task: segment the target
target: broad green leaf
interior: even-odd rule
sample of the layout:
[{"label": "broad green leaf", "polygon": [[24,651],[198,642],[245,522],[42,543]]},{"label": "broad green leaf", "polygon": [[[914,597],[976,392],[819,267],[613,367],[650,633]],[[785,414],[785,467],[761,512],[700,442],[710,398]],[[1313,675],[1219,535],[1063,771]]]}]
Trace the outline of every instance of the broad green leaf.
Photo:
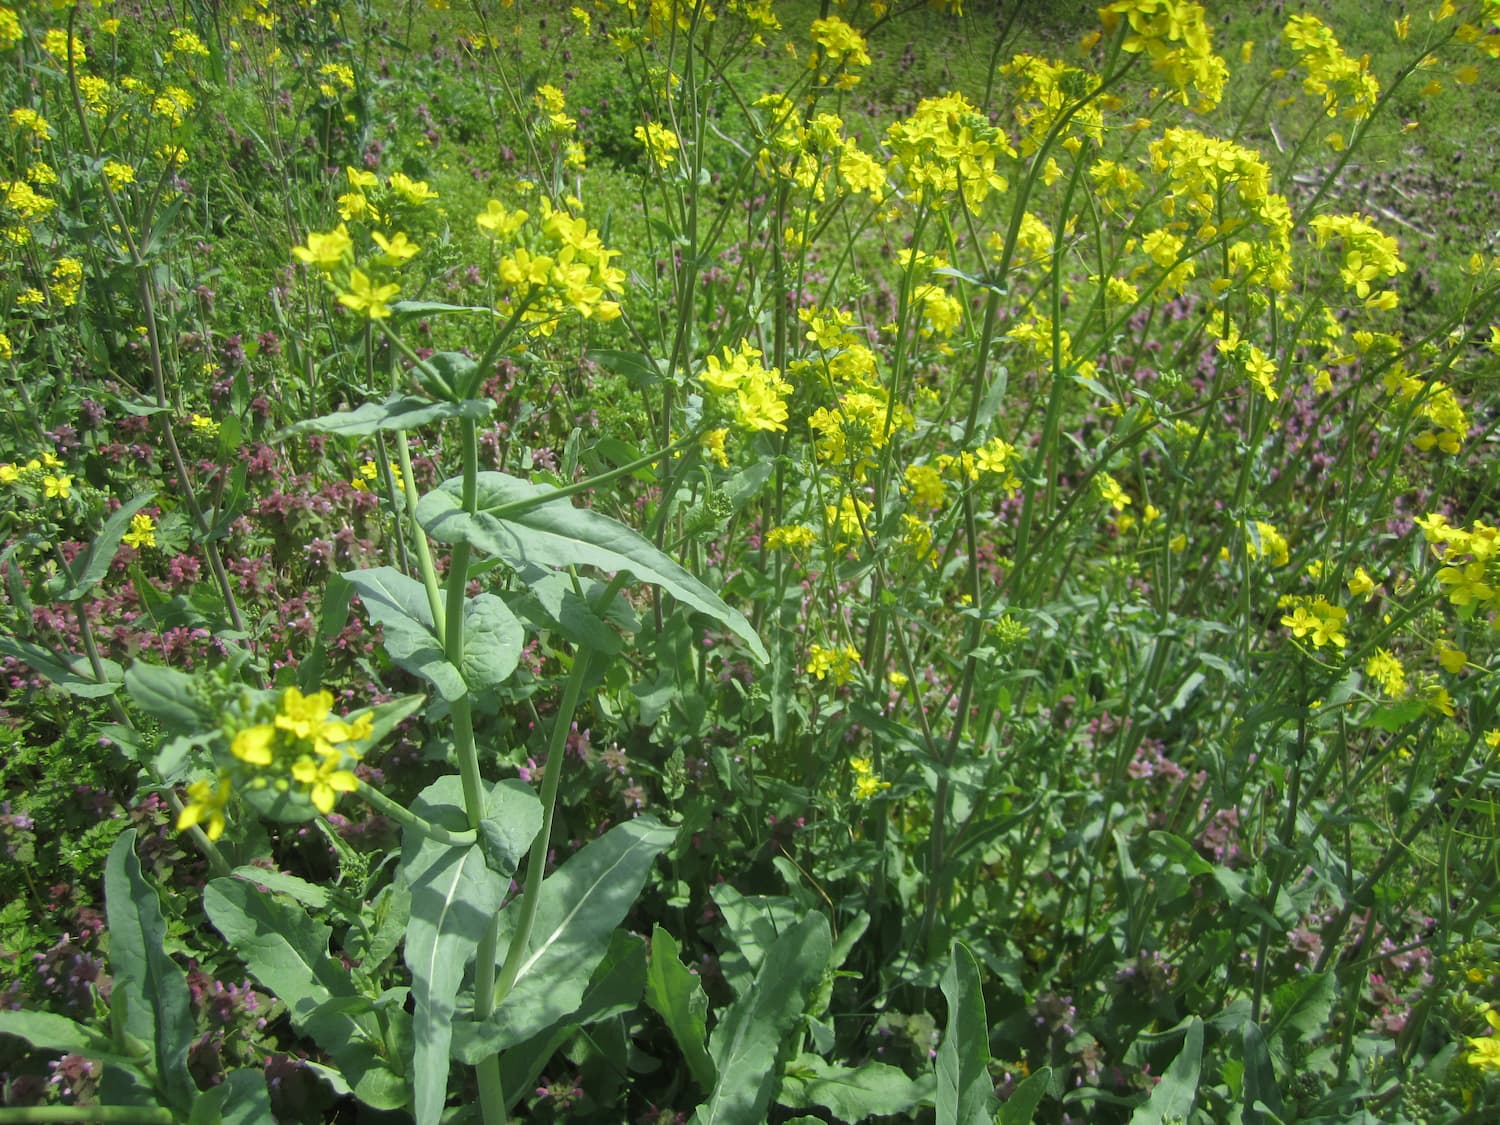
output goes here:
[{"label": "broad green leaf", "polygon": [[204,909],[210,921],[243,960],[252,976],[287,1005],[294,1027],[315,1039],[328,1053],[361,1100],[376,1109],[395,1109],[406,1103],[404,1082],[385,1065],[374,1048],[375,1027],[323,1006],[336,997],[351,999],[357,995],[347,971],[328,954],[331,930],[296,905],[260,892],[239,878],[221,877],[210,882],[204,892]]},{"label": "broad green leaf", "polygon": [[1199,1084],[1204,1033],[1202,1020],[1193,1016],[1188,1024],[1183,1048],[1167,1068],[1146,1102],[1137,1108],[1131,1118],[1131,1125],[1164,1125],[1168,1121],[1188,1121],[1196,1101]]},{"label": "broad green leaf", "polygon": [[38,1050],[82,1054],[110,1065],[138,1068],[145,1059],[132,1059],[119,1054],[109,1037],[63,1016],[41,1011],[0,1009],[0,1035],[11,1035],[25,1040]]},{"label": "broad green leaf", "polygon": [[303,421],[288,428],[286,434],[323,433],[346,437],[368,436],[383,431],[410,430],[441,419],[459,417],[482,420],[494,409],[494,403],[488,400],[467,400],[460,402],[437,402],[412,396],[395,395],[382,402],[368,402],[353,410],[338,412]]},{"label": "broad green leaf", "polygon": [[921,1082],[912,1080],[899,1067],[871,1061],[855,1068],[830,1064],[817,1055],[804,1053],[789,1063],[776,1100],[780,1104],[794,1109],[825,1108],[840,1120],[855,1122],[876,1116],[906,1114],[933,1093],[931,1077]]},{"label": "broad green leaf", "polygon": [[744,896],[726,883],[713,886],[710,893],[725,918],[726,927],[736,949],[721,954],[721,962],[726,978],[738,997],[742,996],[751,985],[769,950],[781,936],[795,925],[804,913],[791,898],[784,896]]},{"label": "broad green leaf", "polygon": [[[412,995],[415,1005],[414,1114],[418,1125],[435,1125],[441,1118],[447,1091],[450,1045],[459,987],[475,950],[508,891],[509,875],[490,870],[480,845],[450,846],[410,830],[404,833],[398,878],[411,889],[411,905],[403,957],[412,974]],[[411,806],[414,812],[430,821],[455,830],[467,828],[460,778],[449,774],[427,787]],[[522,807],[523,798],[517,789],[496,786],[495,802]],[[535,808],[535,822],[540,823],[540,807]]]},{"label": "broad green leaf", "polygon": [[173,731],[185,734],[195,734],[218,727],[221,719],[206,706],[197,690],[194,677],[177,670],[138,661],[126,670],[124,677],[125,689],[133,702]]},{"label": "broad green leaf", "polygon": [[344,629],[348,620],[354,588],[342,575],[334,574],[325,583],[317,633],[310,650],[297,667],[297,677],[300,690],[307,694],[316,693],[321,687],[328,647]]},{"label": "broad green leaf", "polygon": [[781,935],[769,951],[751,989],[732,1003],[712,1033],[709,1049],[718,1079],[707,1101],[700,1105],[692,1120],[695,1125],[757,1125],[766,1120],[766,1110],[781,1085],[782,1062],[798,1042],[792,1033],[803,1016],[809,995],[822,979],[832,955],[832,941],[827,918],[815,912]]},{"label": "broad green leaf", "polygon": [[109,853],[105,871],[106,910],[110,937],[111,970],[114,980],[112,1004],[124,1004],[124,1030],[133,1039],[152,1046],[158,1085],[169,1106],[186,1112],[198,1093],[187,1069],[187,1052],[198,1031],[191,1011],[185,972],[165,953],[166,927],[156,890],[144,879],[133,849],[136,833],[132,828],[121,834]]},{"label": "broad green leaf", "polygon": [[[536,1080],[549,1061],[581,1028],[633,1010],[638,1006],[645,984],[646,968],[645,943],[635,936],[617,928],[612,935],[609,949],[597,968],[576,1011],[523,1042],[506,1049],[501,1058],[502,1085],[507,1092],[507,1110],[536,1088]],[[474,1025],[460,1023],[455,1029],[455,1048],[457,1052],[459,1033]]]},{"label": "broad green leaf", "polygon": [[423,584],[389,566],[344,573],[342,577],[356,589],[371,619],[382,627],[385,648],[395,663],[406,670],[429,681],[448,702],[460,698],[468,691],[462,673],[447,660],[437,635],[426,592]]},{"label": "broad green leaf", "polygon": [[539,799],[527,784],[517,779],[510,779],[496,784],[487,796],[485,810],[479,826],[479,844],[491,869],[500,875],[509,878],[516,872],[521,860],[528,852],[541,826],[542,811]]},{"label": "broad green leaf", "polygon": [[[537,567],[528,567],[521,576],[541,613],[552,626],[571,642],[603,655],[613,655],[621,651],[624,645],[619,633],[593,609],[592,605],[575,591],[570,575]],[[616,598],[611,601],[607,617],[619,624],[630,624],[630,616],[616,617],[616,607],[624,607],[625,613],[629,612],[622,599]],[[582,585],[586,595],[602,589],[602,584],[589,580]]]},{"label": "broad green leaf", "polygon": [[646,987],[646,1001],[663,1019],[678,1045],[692,1077],[704,1091],[711,1090],[715,1083],[715,1069],[707,1050],[707,1020],[708,1002],[700,979],[681,963],[679,944],[658,924],[653,931]]},{"label": "broad green leaf", "polygon": [[274,1119],[264,1071],[259,1068],[239,1068],[228,1073],[223,1082],[200,1094],[193,1106],[188,1125],[259,1125]]},{"label": "broad green leaf", "polygon": [[1031,1125],[1036,1109],[1047,1094],[1052,1075],[1052,1068],[1044,1066],[1035,1071],[1019,1084],[1001,1106],[996,1125]]},{"label": "broad green leaf", "polygon": [[231,874],[253,885],[263,886],[270,891],[285,894],[306,906],[315,909],[326,907],[330,900],[329,890],[292,875],[259,867],[244,865],[233,870]]},{"label": "broad green leaf", "polygon": [[464,651],[461,672],[469,687],[477,691],[497,687],[508,679],[517,667],[525,644],[525,635],[521,624],[503,600],[494,594],[482,593],[464,602]]},{"label": "broad green leaf", "polygon": [[589,359],[612,371],[623,376],[637,389],[644,389],[661,383],[664,379],[657,365],[648,355],[612,349],[592,349],[587,354]]},{"label": "broad green leaf", "polygon": [[941,980],[941,987],[948,1006],[948,1021],[936,1061],[936,1125],[990,1125],[994,1118],[996,1105],[993,1083],[988,1074],[990,1058],[988,1027],[978,968],[971,951],[956,941],[952,947],[950,963]]},{"label": "broad green leaf", "polygon": [[1336,998],[1336,984],[1332,973],[1323,972],[1289,980],[1271,992],[1272,1017],[1264,1037],[1277,1066],[1286,1067],[1289,1050],[1302,1040],[1317,1036],[1325,1029]]},{"label": "broad green leaf", "polygon": [[[489,1019],[466,1033],[458,1057],[468,1063],[520,1042],[572,1014],[579,1006],[592,973],[608,950],[612,934],[633,904],[657,856],[671,844],[676,832],[648,816],[619,824],[568,859],[542,884],[536,917],[514,986]],[[519,902],[513,903],[501,914],[499,961],[504,961],[519,914]]]},{"label": "broad green leaf", "polygon": [[112,661],[102,661],[107,676],[113,674],[115,678],[102,682],[95,678],[85,658],[77,657],[66,663],[49,649],[14,637],[0,635],[0,655],[12,657],[26,664],[61,690],[80,698],[97,698],[115,694],[120,688],[123,677],[119,665]]},{"label": "broad green leaf", "polygon": [[638,579],[661,587],[688,607],[717,620],[743,639],[760,662],[768,659],[763,645],[747,620],[679,564],[632,529],[597,511],[574,507],[569,498],[550,499],[555,490],[500,473],[485,472],[478,478],[478,511],[470,515],[462,510],[462,480],[450,480],[423,497],[416,508],[419,521],[440,542],[465,543],[503,559],[518,570],[528,564],[557,568],[585,565],[613,572],[628,571]]},{"label": "broad green leaf", "polygon": [[59,597],[61,601],[76,601],[87,593],[105,577],[123,536],[128,531],[132,517],[153,500],[154,492],[145,492],[134,497],[112,513],[82,556],[75,560],[69,567],[72,583]]},{"label": "broad green leaf", "polygon": [[1190,876],[1213,873],[1213,865],[1199,854],[1192,844],[1178,836],[1162,831],[1150,831],[1147,836],[1157,853],[1183,866]]}]

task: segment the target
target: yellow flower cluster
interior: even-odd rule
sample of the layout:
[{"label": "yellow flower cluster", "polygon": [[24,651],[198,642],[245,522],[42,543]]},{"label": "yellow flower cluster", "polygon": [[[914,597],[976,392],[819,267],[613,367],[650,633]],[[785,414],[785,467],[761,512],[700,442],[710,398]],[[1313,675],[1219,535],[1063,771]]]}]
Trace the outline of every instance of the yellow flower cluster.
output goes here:
[{"label": "yellow flower cluster", "polygon": [[1500,528],[1476,521],[1469,530],[1451,526],[1444,515],[1437,513],[1415,521],[1438,557],[1444,563],[1435,576],[1445,588],[1448,602],[1466,612],[1500,610]]},{"label": "yellow flower cluster", "polygon": [[853,69],[869,66],[872,62],[863,36],[838,16],[833,15],[813,20],[810,30],[811,37],[821,50],[810,52],[808,65],[815,68],[826,61],[839,72],[833,83],[837,89],[848,90],[858,83],[859,77]]},{"label": "yellow flower cluster", "polygon": [[523,320],[541,335],[550,335],[561,318],[572,312],[586,319],[609,321],[621,315],[618,303],[609,295],[623,290],[625,273],[609,263],[619,252],[605,248],[597,230],[590,227],[585,219],[555,208],[543,197],[537,222],[525,211],[508,212],[496,201],[490,201],[486,212],[476,217],[476,224],[497,237],[520,235],[531,229],[533,246],[519,245],[500,258],[496,273],[507,294],[501,312],[520,312]]},{"label": "yellow flower cluster", "polygon": [[332,811],[339,793],[355,791],[358,782],[350,766],[361,757],[356,743],[371,737],[374,723],[368,712],[351,721],[332,717],[333,696],[328,690],[306,695],[293,686],[283,692],[269,721],[242,727],[231,736],[229,751],[237,765],[229,772],[221,772],[215,783],[203,779],[189,787],[188,800],[176,824],[179,831],[203,823],[209,839],[217,839],[225,828],[225,810],[234,782],[243,778],[250,789],[272,788],[279,792],[301,791],[318,811],[325,814]]},{"label": "yellow flower cluster", "polygon": [[1308,637],[1315,648],[1331,645],[1340,649],[1346,647],[1347,639],[1343,631],[1348,617],[1346,610],[1330,603],[1321,596],[1314,598],[1297,595],[1284,595],[1279,600],[1279,607],[1290,611],[1280,619],[1282,625],[1288,628],[1297,639]]},{"label": "yellow flower cluster", "polygon": [[1213,51],[1212,36],[1202,5],[1184,0],[1116,0],[1099,11],[1106,34],[1112,34],[1124,23],[1123,49],[1128,53],[1148,56],[1152,69],[1162,78],[1181,104],[1188,105],[1190,92],[1197,95],[1196,108],[1201,111],[1212,109],[1218,104],[1228,77],[1228,66]]},{"label": "yellow flower cluster", "polygon": [[834,686],[846,685],[852,682],[861,663],[860,653],[852,644],[846,643],[838,646],[828,647],[817,644],[809,645],[806,671],[820,680],[830,680]]},{"label": "yellow flower cluster", "polygon": [[1397,276],[1407,268],[1399,253],[1399,244],[1395,238],[1384,234],[1365,216],[1355,214],[1315,216],[1309,224],[1321,249],[1336,239],[1344,252],[1339,274],[1342,281],[1364,302],[1366,308],[1394,308],[1398,298],[1394,290],[1372,295],[1372,285]]},{"label": "yellow flower cluster", "polygon": [[698,379],[714,395],[734,395],[735,416],[742,427],[750,431],[785,432],[788,415],[787,400],[792,393],[793,387],[782,378],[778,369],[767,369],[759,362],[763,354],[744,339],[736,351],[724,346],[721,357],[709,354]]},{"label": "yellow flower cluster", "polygon": [[849,762],[854,774],[853,796],[856,800],[865,801],[892,787],[890,782],[880,780],[876,773],[871,759],[862,757],[852,757]]},{"label": "yellow flower cluster", "polygon": [[835,178],[849,193],[866,195],[877,202],[885,198],[888,188],[884,168],[875,158],[861,149],[856,140],[844,136],[844,122],[837,114],[820,112],[805,124],[796,104],[783,94],[773,93],[761,97],[754,103],[756,107],[768,111],[771,119],[757,154],[757,166],[761,174],[810,192],[814,201],[821,202],[826,199],[830,182]]},{"label": "yellow flower cluster", "polygon": [[678,135],[671,129],[654,121],[635,127],[633,134],[646,150],[648,156],[658,170],[665,170],[675,163],[681,146]]},{"label": "yellow flower cluster", "polygon": [[[1096,84],[1096,80],[1083,70],[1058,62],[1023,53],[1015,55],[1000,71],[1014,81],[1016,94],[1015,117],[1021,131],[1020,152],[1028,156],[1036,152],[1049,132],[1068,110],[1077,106]],[[1096,144],[1103,141],[1103,110],[1099,99],[1094,99],[1076,110],[1068,121],[1062,142],[1070,151],[1076,152],[1085,136]]]},{"label": "yellow flower cluster", "polygon": [[976,213],[992,191],[1005,192],[1009,183],[996,164],[1002,158],[1013,158],[1017,155],[1006,136],[959,93],[951,93],[922,100],[909,118],[891,124],[886,131],[886,141],[894,157],[897,174],[909,193],[920,203],[939,209],[955,198]]},{"label": "yellow flower cluster", "polygon": [[1323,97],[1326,114],[1331,118],[1340,115],[1358,122],[1369,116],[1379,100],[1380,90],[1378,81],[1370,71],[1368,55],[1355,60],[1344,52],[1332,30],[1311,14],[1299,14],[1291,17],[1285,26],[1284,38],[1296,53],[1306,74],[1302,85],[1306,94]]}]

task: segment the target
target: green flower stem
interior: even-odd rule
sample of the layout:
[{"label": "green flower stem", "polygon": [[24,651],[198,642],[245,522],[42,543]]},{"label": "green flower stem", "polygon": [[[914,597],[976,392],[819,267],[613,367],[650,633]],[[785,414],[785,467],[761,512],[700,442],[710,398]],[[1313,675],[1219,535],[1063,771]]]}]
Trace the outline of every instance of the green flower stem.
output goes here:
[{"label": "green flower stem", "polygon": [[424,530],[418,522],[416,514],[417,493],[411,459],[404,431],[396,431],[395,442],[405,495],[409,529],[430,611],[440,643],[446,644],[446,632],[441,593],[429,544]]},{"label": "green flower stem", "polygon": [[470,846],[477,842],[477,832],[472,829],[456,832],[435,824],[410,811],[407,807],[393,800],[382,792],[363,781],[358,781],[355,793],[380,813],[389,817],[403,826],[441,843],[452,846]]}]

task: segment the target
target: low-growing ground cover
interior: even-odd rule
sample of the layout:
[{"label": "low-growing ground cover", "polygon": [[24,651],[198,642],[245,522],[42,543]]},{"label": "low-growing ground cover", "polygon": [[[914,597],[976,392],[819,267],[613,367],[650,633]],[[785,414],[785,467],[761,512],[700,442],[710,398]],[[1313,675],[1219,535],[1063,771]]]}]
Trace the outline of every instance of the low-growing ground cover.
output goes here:
[{"label": "low-growing ground cover", "polygon": [[16,894],[0,907],[0,1120],[639,1121],[1487,1120],[1500,1096],[1495,687],[1500,235],[1495,130],[1500,29],[1493,1],[1382,10],[1119,0],[1093,12],[1070,4],[700,2],[116,4],[0,6],[9,163],[0,178],[4,674],[0,834]]}]

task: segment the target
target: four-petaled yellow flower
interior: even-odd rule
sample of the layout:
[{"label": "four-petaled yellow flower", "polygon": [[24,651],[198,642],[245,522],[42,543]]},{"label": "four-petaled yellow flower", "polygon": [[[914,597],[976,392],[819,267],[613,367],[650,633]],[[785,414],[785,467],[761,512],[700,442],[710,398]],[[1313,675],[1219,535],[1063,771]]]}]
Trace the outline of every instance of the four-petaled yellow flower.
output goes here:
[{"label": "four-petaled yellow flower", "polygon": [[220,778],[217,785],[205,779],[193,782],[188,788],[188,800],[178,818],[176,827],[179,832],[202,823],[206,837],[212,841],[219,839],[226,826],[225,810],[231,791],[231,782],[226,778]]},{"label": "four-petaled yellow flower", "polygon": [[379,232],[372,232],[372,239],[388,259],[398,264],[406,262],[419,253],[420,248],[409,240],[405,233],[399,232],[389,239]]},{"label": "four-petaled yellow flower", "polygon": [[392,283],[377,286],[360,268],[351,269],[348,291],[338,294],[339,302],[354,311],[363,312],[371,319],[383,319],[391,316],[391,308],[385,303],[399,292],[399,285]]},{"label": "four-petaled yellow flower", "polygon": [[122,542],[131,547],[137,549],[156,546],[155,529],[155,522],[150,515],[143,513],[138,513],[132,516],[129,530],[122,538]]},{"label": "four-petaled yellow flower", "polygon": [[43,484],[45,498],[66,499],[71,496],[71,487],[74,479],[71,475],[65,474],[55,476],[50,474],[44,477]]},{"label": "four-petaled yellow flower", "polygon": [[304,264],[312,265],[321,270],[330,271],[342,264],[353,252],[353,245],[346,226],[342,224],[327,233],[310,232],[305,246],[292,247],[292,254]]}]

